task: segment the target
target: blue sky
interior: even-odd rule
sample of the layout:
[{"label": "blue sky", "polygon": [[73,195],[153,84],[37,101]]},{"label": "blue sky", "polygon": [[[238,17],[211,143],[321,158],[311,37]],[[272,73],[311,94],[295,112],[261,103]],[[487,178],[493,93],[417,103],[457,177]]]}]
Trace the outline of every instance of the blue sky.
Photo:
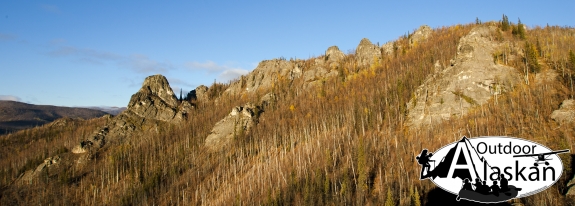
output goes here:
[{"label": "blue sky", "polygon": [[166,76],[177,94],[181,87],[185,93],[202,84],[209,85],[215,81],[226,82],[255,68],[260,61],[279,57],[304,59],[314,56],[322,55],[329,46],[336,45],[345,53],[354,49],[362,38],[367,37],[373,42],[383,44],[426,24],[433,28],[473,22],[477,16],[481,21],[500,20],[503,13],[514,23],[519,17],[526,26],[545,25],[575,26],[575,1],[373,1],[293,1],[0,1],[0,100],[15,100],[35,104],[66,106],[126,106],[132,94],[137,92],[146,76],[160,73]]}]

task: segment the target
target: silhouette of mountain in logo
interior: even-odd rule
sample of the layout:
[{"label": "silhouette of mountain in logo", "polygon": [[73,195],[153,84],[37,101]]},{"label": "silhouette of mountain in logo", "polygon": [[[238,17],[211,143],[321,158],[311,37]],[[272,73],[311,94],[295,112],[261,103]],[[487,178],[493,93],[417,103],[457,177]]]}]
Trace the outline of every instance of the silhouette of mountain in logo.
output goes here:
[{"label": "silhouette of mountain in logo", "polygon": [[[438,177],[443,178],[454,178],[459,177],[462,181],[466,178],[473,181],[476,177],[481,179],[483,173],[487,168],[484,167],[492,168],[483,157],[480,157],[476,150],[465,135],[461,140],[457,142],[455,146],[449,150],[447,154],[436,167],[424,176],[434,179]],[[450,172],[452,173],[450,176]]]}]

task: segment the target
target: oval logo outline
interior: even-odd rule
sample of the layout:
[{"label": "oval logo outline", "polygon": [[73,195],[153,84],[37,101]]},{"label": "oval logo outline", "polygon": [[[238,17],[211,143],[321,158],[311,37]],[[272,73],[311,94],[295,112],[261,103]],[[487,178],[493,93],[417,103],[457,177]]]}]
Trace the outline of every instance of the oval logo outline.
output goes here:
[{"label": "oval logo outline", "polygon": [[[478,202],[491,203],[502,202],[510,199],[524,197],[536,194],[554,185],[559,179],[563,173],[564,166],[558,154],[568,152],[570,150],[562,150],[554,151],[546,146],[533,141],[516,137],[502,136],[483,136],[468,138],[464,136],[459,140],[445,145],[434,152],[427,154],[425,149],[416,157],[422,168],[420,180],[429,179],[437,186],[446,191],[456,195],[460,198]],[[500,189],[486,189],[490,182]],[[499,192],[503,197],[495,196]],[[534,161],[527,157],[534,157]],[[474,179],[476,184],[471,185]],[[429,162],[433,162],[433,168]],[[478,188],[482,188],[481,194]],[[534,181],[540,184],[533,184]],[[494,198],[488,197],[490,195]]]}]

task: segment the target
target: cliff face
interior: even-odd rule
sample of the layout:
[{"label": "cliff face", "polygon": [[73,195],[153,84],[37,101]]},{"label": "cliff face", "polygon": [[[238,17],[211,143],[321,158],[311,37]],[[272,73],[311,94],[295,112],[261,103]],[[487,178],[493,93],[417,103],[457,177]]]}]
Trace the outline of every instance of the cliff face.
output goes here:
[{"label": "cliff face", "polygon": [[484,104],[491,98],[496,98],[500,94],[510,90],[520,81],[520,75],[515,68],[494,63],[492,54],[499,45],[499,43],[492,41],[488,38],[497,28],[486,25],[482,25],[471,30],[469,34],[461,39],[458,48],[457,57],[451,61],[453,65],[450,65],[445,68],[437,62],[435,66],[436,72],[427,78],[423,84],[416,91],[414,97],[408,104],[408,125],[416,127],[438,123],[449,119],[454,116],[459,117],[466,114],[472,106]]}]

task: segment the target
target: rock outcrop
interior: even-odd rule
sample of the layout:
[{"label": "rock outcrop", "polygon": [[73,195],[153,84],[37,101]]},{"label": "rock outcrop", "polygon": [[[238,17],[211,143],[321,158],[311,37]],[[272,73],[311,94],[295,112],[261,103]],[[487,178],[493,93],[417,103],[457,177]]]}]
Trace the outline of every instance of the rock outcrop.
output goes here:
[{"label": "rock outcrop", "polygon": [[34,179],[39,177],[45,169],[57,165],[60,161],[60,157],[58,156],[54,156],[52,157],[46,158],[43,162],[34,169],[29,170],[24,173],[20,178],[20,179],[19,183],[24,184],[28,184],[34,180]]},{"label": "rock outcrop", "polygon": [[411,35],[409,39],[410,44],[416,44],[419,42],[421,42],[428,38],[429,36],[433,31],[430,27],[426,25],[422,25],[412,34]]},{"label": "rock outcrop", "polygon": [[265,60],[259,63],[259,65],[249,74],[243,78],[231,84],[230,87],[223,93],[234,94],[239,94],[243,92],[253,92],[259,89],[264,89],[269,88],[281,78],[289,80],[293,80],[293,79],[301,76],[302,70],[300,66],[297,62],[293,61],[288,61],[281,59],[274,59],[272,60]]},{"label": "rock outcrop", "polygon": [[148,128],[156,126],[161,122],[178,122],[187,118],[187,115],[192,106],[188,101],[179,102],[166,79],[163,75],[154,75],[146,78],[140,90],[132,96],[126,110],[111,119],[103,128],[96,131],[87,139],[83,141],[72,149],[72,153],[85,153],[89,151],[103,147],[109,140],[118,140],[130,136],[133,132],[142,130],[146,126]]},{"label": "rock outcrop", "polygon": [[209,100],[208,91],[208,87],[204,86],[205,85],[200,85],[193,91],[195,91],[196,99],[199,101],[207,101]]},{"label": "rock outcrop", "polygon": [[187,100],[196,100],[201,102],[209,100],[209,96],[208,93],[209,89],[207,86],[201,85],[192,90],[187,95]]},{"label": "rock outcrop", "polygon": [[317,68],[310,70],[306,71],[303,76],[306,83],[307,82],[313,82],[323,79],[321,78],[325,78],[334,77],[338,75],[338,71],[334,70],[329,70],[325,69],[322,67],[317,67]]},{"label": "rock outcrop", "polygon": [[340,50],[337,46],[331,46],[326,50],[325,55],[328,61],[339,61],[345,57],[345,54],[341,51]]},{"label": "rock outcrop", "polygon": [[575,100],[571,99],[567,99],[562,102],[559,109],[552,112],[550,116],[551,118],[560,124],[564,124],[569,123],[575,121]]},{"label": "rock outcrop", "polygon": [[255,116],[260,108],[248,103],[246,105],[233,108],[229,115],[217,122],[205,140],[205,144],[208,148],[213,149],[220,148],[232,140],[236,138],[243,138],[249,132],[255,121]]},{"label": "rock outcrop", "polygon": [[175,118],[181,119],[181,116],[176,116],[177,112],[176,108],[178,105],[178,100],[170,87],[165,77],[158,75],[154,75],[146,78],[141,89],[136,93],[132,95],[127,109],[139,116],[146,118],[152,118],[165,121],[171,120]]},{"label": "rock outcrop", "polygon": [[434,124],[449,119],[454,116],[459,117],[467,113],[470,107],[486,103],[489,99],[493,98],[513,88],[514,85],[520,81],[520,75],[515,68],[493,63],[492,53],[500,45],[488,38],[497,28],[491,26],[483,25],[472,29],[469,34],[461,39],[458,47],[457,58],[452,61],[452,66],[442,69],[441,65],[436,64],[437,72],[429,76],[421,86],[416,91],[415,96],[408,104],[408,125],[418,127],[422,125]]},{"label": "rock outcrop", "polygon": [[366,38],[363,38],[360,42],[356,49],[356,60],[359,64],[364,65],[368,65],[374,62],[374,59],[378,60],[381,59],[381,51],[379,47],[373,44],[372,44],[370,40]]},{"label": "rock outcrop", "polygon": [[396,48],[395,46],[395,42],[391,41],[389,42],[388,42],[383,45],[382,45],[381,49],[383,53],[387,55],[391,55],[394,54],[395,50],[395,49],[399,49],[399,47]]}]

